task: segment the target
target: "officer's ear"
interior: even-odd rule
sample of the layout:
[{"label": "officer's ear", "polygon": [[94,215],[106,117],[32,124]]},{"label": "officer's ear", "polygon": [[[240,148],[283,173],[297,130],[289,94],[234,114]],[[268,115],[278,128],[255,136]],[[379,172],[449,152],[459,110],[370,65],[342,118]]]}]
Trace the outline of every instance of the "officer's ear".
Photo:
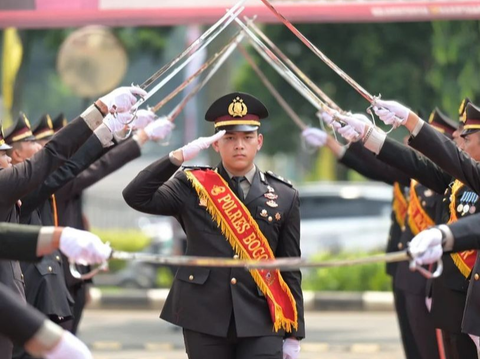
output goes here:
[{"label": "officer's ear", "polygon": [[13,147],[8,152],[9,157],[11,157],[13,163],[18,163],[23,161],[22,151],[23,149],[23,144],[20,140],[20,142],[14,142],[11,146]]},{"label": "officer's ear", "polygon": [[263,134],[259,133],[258,132],[257,141],[258,141],[257,146],[257,151],[260,151],[261,147],[262,149],[263,143]]},{"label": "officer's ear", "polygon": [[212,147],[218,154],[219,152],[219,148],[218,141],[216,141],[212,143]]}]

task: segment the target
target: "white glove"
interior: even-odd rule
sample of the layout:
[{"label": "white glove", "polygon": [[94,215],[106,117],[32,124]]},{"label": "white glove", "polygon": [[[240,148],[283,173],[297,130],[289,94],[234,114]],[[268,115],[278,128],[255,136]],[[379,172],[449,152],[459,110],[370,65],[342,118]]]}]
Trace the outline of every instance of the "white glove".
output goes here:
[{"label": "white glove", "polygon": [[341,124],[339,122],[334,120],[332,115],[325,111],[321,112],[317,112],[317,116],[327,124],[334,128],[336,130],[338,130],[341,126]]},{"label": "white glove", "polygon": [[85,344],[72,334],[68,331],[64,331],[59,343],[51,350],[47,353],[43,354],[45,359],[66,359],[64,358],[73,359],[94,359],[91,353]]},{"label": "white glove", "polygon": [[109,114],[103,119],[103,123],[107,126],[112,133],[115,133],[120,131],[124,129],[124,128],[131,120],[133,116],[131,113],[127,112],[122,112],[124,113]]},{"label": "white glove", "polygon": [[353,129],[353,127],[349,125],[347,125],[338,129],[338,133],[349,142],[357,142],[361,137],[357,131]]},{"label": "white glove", "polygon": [[422,254],[421,254],[416,257],[414,257],[414,260],[417,265],[423,265],[435,263],[442,257],[443,253],[443,249],[440,243],[439,245],[429,248]]},{"label": "white glove", "polygon": [[165,117],[162,117],[147,125],[144,129],[145,133],[146,133],[150,140],[162,140],[166,138],[171,132],[175,125]]},{"label": "white glove", "polygon": [[409,246],[409,251],[413,258],[416,263],[420,265],[433,263],[437,261],[443,254],[442,242],[442,233],[439,229],[435,228],[431,228],[423,231],[418,234],[410,241]]},{"label": "white glove", "polygon": [[386,101],[378,99],[374,103],[373,109],[376,114],[385,124],[394,126],[395,128],[405,124],[405,123],[408,118],[410,111],[408,108],[395,101]]},{"label": "white glove", "polygon": [[137,102],[137,98],[133,95],[146,96],[148,93],[139,87],[135,86],[128,87],[120,87],[116,89],[104,96],[98,99],[107,106],[109,113],[120,112],[126,112],[130,110],[133,105]]},{"label": "white glove", "polygon": [[306,142],[310,145],[316,147],[322,147],[326,144],[327,138],[327,134],[323,131],[317,128],[306,128],[302,133],[302,135]]},{"label": "white glove", "polygon": [[198,155],[200,151],[208,148],[213,143],[218,140],[225,135],[226,131],[225,130],[221,130],[214,135],[209,137],[201,137],[189,143],[181,148],[184,160],[184,161],[188,161],[194,158]]},{"label": "white glove", "polygon": [[62,232],[60,238],[59,249],[68,257],[75,262],[86,265],[89,264],[103,263],[110,257],[112,250],[110,246],[102,242],[98,236],[89,232],[75,229],[69,227],[65,227]]},{"label": "white glove", "polygon": [[300,345],[299,341],[295,339],[288,338],[284,340],[283,347],[283,359],[296,359],[299,357],[300,349]]},{"label": "white glove", "polygon": [[144,109],[142,109],[137,111],[136,117],[134,121],[133,122],[133,128],[136,129],[143,129],[148,125],[156,120],[157,117],[154,112]]}]

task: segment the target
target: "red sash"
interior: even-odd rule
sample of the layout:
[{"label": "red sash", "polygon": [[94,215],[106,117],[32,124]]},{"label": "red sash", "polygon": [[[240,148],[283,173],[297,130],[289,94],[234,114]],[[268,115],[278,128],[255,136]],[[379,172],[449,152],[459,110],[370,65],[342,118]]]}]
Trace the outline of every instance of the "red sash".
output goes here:
[{"label": "red sash", "polygon": [[[455,264],[462,274],[467,278],[469,277],[474,266],[476,261],[477,254],[477,250],[467,250],[462,252],[456,253],[452,253],[451,256]],[[457,205],[456,200],[458,191],[465,185],[456,179],[452,187],[452,198],[449,209],[450,211],[450,218],[448,222],[449,223],[457,222],[458,218],[456,212]]]},{"label": "red sash", "polygon": [[413,180],[411,181],[410,196],[410,201],[408,207],[408,223],[411,230],[414,235],[416,235],[422,231],[430,227],[435,225],[435,223],[429,216],[426,212],[421,204],[415,189],[417,182]]},{"label": "red sash", "polygon": [[[232,247],[241,259],[274,259],[275,257],[269,245],[268,241],[260,230],[257,224],[246,207],[236,196],[222,177],[217,173],[211,170],[194,170],[184,172],[195,189],[202,203],[206,203],[208,212],[216,222]],[[255,282],[267,299],[275,332],[282,328],[288,332],[298,328],[296,302],[288,286],[283,279],[279,270],[273,269],[269,270],[249,270]]]},{"label": "red sash", "polygon": [[398,182],[395,182],[394,187],[394,194],[393,203],[392,207],[395,214],[396,221],[400,227],[404,227],[405,223],[405,218],[407,213],[408,205],[407,201],[402,191]]}]

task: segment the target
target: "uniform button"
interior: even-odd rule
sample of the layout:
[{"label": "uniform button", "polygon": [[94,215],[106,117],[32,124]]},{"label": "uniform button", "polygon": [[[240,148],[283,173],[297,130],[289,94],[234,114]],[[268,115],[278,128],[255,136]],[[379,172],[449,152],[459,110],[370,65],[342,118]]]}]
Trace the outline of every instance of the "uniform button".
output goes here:
[{"label": "uniform button", "polygon": [[50,266],[47,267],[49,268],[47,268],[49,272],[52,272],[53,270],[54,269]]},{"label": "uniform button", "polygon": [[398,249],[401,249],[399,250],[403,249],[403,243],[398,243]]},{"label": "uniform button", "polygon": [[56,260],[60,262],[61,260],[60,256],[57,255],[55,258]]},{"label": "uniform button", "polygon": [[24,275],[22,272],[21,277],[22,282],[24,279]]},{"label": "uniform button", "polygon": [[424,200],[422,203],[423,208],[424,207],[426,206],[426,202]]},{"label": "uniform button", "polygon": [[239,259],[239,256],[238,255],[234,255],[233,258],[234,259]]},{"label": "uniform button", "polygon": [[480,278],[480,275],[477,273],[475,273],[474,278],[477,282]]},{"label": "uniform button", "polygon": [[270,215],[268,218],[269,223],[270,221],[271,223],[273,219]]},{"label": "uniform button", "polygon": [[190,281],[194,280],[194,276],[192,275],[190,275],[189,278]]},{"label": "uniform button", "polygon": [[405,226],[402,226],[401,229],[403,231],[405,231]]},{"label": "uniform button", "polygon": [[231,282],[232,285],[235,285],[237,282],[236,278],[232,278],[230,282]]}]

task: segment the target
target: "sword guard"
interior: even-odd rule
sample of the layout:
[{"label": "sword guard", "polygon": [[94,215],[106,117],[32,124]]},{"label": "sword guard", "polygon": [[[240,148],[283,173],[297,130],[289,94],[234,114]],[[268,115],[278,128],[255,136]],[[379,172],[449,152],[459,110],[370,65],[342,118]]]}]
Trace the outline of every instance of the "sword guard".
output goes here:
[{"label": "sword guard", "polygon": [[71,262],[70,261],[69,268],[70,272],[72,276],[76,279],[86,281],[84,280],[88,280],[92,278],[100,272],[103,271],[108,271],[109,267],[108,262],[106,262],[102,263],[93,269],[89,272],[84,274],[80,273],[77,268],[75,263]]},{"label": "sword guard", "polygon": [[429,279],[433,279],[437,278],[442,274],[443,270],[443,262],[441,258],[436,262],[437,264],[436,271],[432,272],[426,269],[421,266],[416,264],[414,260],[411,260],[409,266],[410,270],[420,272],[425,278]]}]

